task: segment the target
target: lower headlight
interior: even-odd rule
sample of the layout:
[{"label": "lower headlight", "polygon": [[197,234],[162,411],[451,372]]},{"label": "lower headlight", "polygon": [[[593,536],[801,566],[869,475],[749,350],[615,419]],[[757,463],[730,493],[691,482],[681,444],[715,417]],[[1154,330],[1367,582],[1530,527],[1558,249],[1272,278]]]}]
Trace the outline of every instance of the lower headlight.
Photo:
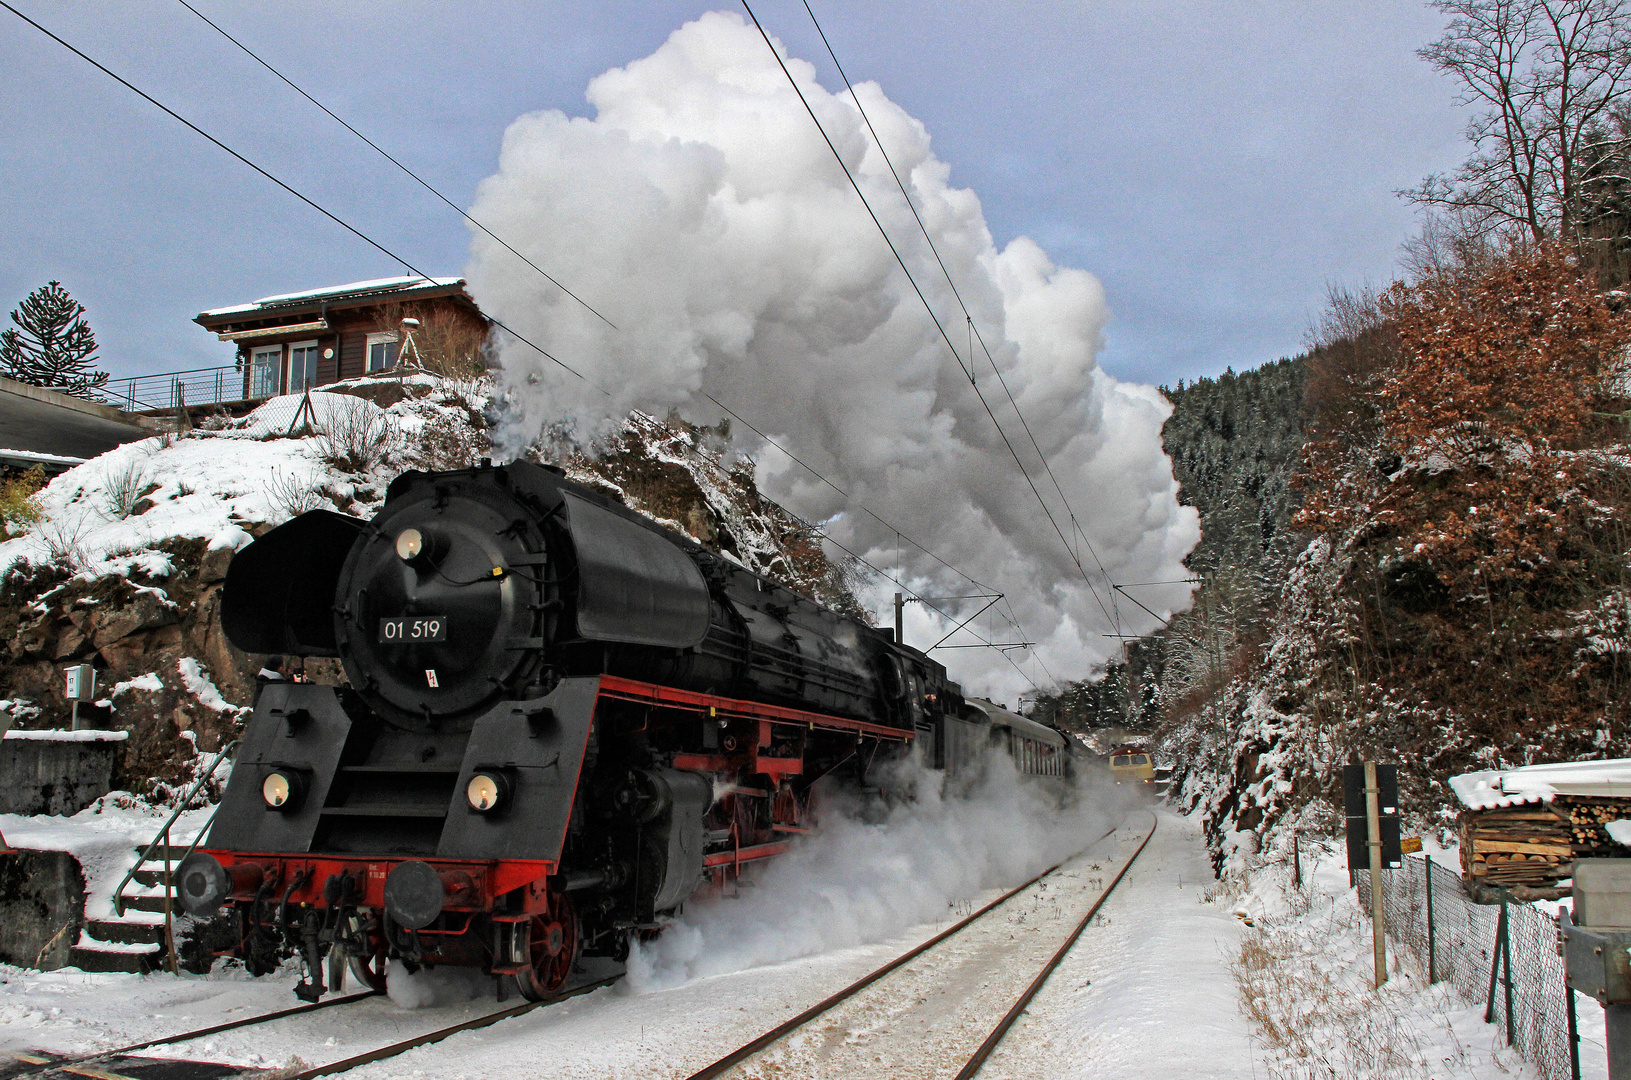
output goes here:
[{"label": "lower headlight", "polygon": [[508,776],[498,771],[478,771],[473,775],[466,788],[467,800],[472,810],[482,813],[492,813],[502,808],[509,800],[511,784]]}]

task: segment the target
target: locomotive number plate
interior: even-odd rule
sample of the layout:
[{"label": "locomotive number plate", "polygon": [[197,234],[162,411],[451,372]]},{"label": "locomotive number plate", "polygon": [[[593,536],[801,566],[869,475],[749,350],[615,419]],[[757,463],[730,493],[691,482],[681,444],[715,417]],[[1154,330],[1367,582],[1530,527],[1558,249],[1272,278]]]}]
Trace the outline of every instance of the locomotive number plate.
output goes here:
[{"label": "locomotive number plate", "polygon": [[447,638],[447,620],[445,616],[433,615],[382,618],[379,623],[379,643],[412,643],[445,642]]}]

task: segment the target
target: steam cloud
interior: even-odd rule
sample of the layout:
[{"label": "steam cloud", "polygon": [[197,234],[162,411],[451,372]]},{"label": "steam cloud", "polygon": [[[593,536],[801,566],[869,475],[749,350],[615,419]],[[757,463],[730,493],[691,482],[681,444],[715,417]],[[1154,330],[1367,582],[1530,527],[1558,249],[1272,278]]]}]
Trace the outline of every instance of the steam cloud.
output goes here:
[{"label": "steam cloud", "polygon": [[951,905],[971,900],[983,889],[1012,886],[1080,851],[1105,834],[1125,812],[1123,795],[1082,785],[1061,807],[1057,794],[1019,776],[1006,755],[993,755],[980,784],[963,798],[939,798],[936,773],[918,772],[917,799],[895,807],[884,822],[868,823],[854,804],[837,800],[820,812],[820,831],[768,865],[751,887],[730,900],[689,904],[682,918],[654,941],[635,945],[628,964],[627,989],[635,993],[665,989],[693,980],[884,939],[924,922],[947,917]]},{"label": "steam cloud", "polygon": [[[723,415],[703,394],[712,394],[943,559],[999,591],[1037,649],[1012,654],[1033,680],[1083,677],[1117,648],[1106,634],[1148,631],[1156,620],[1107,590],[1088,543],[1116,582],[1162,582],[1188,576],[1180,561],[1199,537],[1196,512],[1181,505],[1159,432],[1170,408],[1155,388],[1116,381],[1096,365],[1108,311],[1100,282],[1084,271],[1059,266],[1025,236],[996,248],[974,193],[949,186],[949,167],[932,154],[927,130],[869,82],[855,87],[1086,534],[1078,538],[978,343],[973,348],[981,386],[1099,590],[1094,598],[964,376],[758,33],[734,14],[712,12],[680,28],[653,55],[599,75],[587,88],[594,119],[547,111],[522,116],[506,131],[498,172],[482,184],[473,213],[607,315],[620,329],[609,328],[484,235],[475,234],[467,276],[482,307],[584,374],[580,381],[518,341],[501,347],[502,382],[512,407],[502,436],[514,454],[548,430],[589,441],[632,408],[713,424]],[[761,489],[927,596],[950,597],[978,591],[737,425],[732,435],[758,458]],[[804,60],[787,63],[967,363],[968,332],[949,288],[850,97],[826,92]],[[1007,701],[1030,684],[998,652],[966,649],[937,653],[970,688]],[[923,607],[908,607],[907,641],[927,647],[951,627]],[[1188,605],[1188,585],[1138,588],[1137,598],[1162,616]],[[975,626],[993,640],[1012,641],[1020,631],[985,616]],[[883,582],[865,601],[881,611],[895,586]],[[970,615],[972,602],[944,606]]]}]

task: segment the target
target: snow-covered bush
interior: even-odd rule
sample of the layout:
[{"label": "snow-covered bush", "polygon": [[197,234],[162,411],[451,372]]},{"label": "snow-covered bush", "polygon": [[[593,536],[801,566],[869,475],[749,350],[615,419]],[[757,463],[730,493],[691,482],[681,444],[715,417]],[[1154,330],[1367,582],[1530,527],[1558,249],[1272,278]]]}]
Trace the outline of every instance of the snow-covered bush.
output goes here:
[{"label": "snow-covered bush", "polygon": [[320,459],[340,472],[363,474],[379,466],[398,445],[400,440],[400,429],[385,412],[370,402],[353,397],[347,403],[328,410],[314,437]]}]

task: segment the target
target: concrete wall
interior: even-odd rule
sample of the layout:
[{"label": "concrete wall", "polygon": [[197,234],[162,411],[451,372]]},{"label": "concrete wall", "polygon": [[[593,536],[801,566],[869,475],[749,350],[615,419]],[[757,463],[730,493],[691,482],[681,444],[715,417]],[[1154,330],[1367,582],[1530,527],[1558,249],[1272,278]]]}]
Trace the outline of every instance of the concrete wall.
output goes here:
[{"label": "concrete wall", "polygon": [[70,964],[71,950],[79,939],[85,900],[85,882],[76,858],[65,852],[28,850],[0,856],[0,962],[50,971]]},{"label": "concrete wall", "polygon": [[47,814],[73,815],[110,791],[115,758],[119,743],[107,741],[59,741],[28,739],[0,739],[0,812],[26,815]]}]

